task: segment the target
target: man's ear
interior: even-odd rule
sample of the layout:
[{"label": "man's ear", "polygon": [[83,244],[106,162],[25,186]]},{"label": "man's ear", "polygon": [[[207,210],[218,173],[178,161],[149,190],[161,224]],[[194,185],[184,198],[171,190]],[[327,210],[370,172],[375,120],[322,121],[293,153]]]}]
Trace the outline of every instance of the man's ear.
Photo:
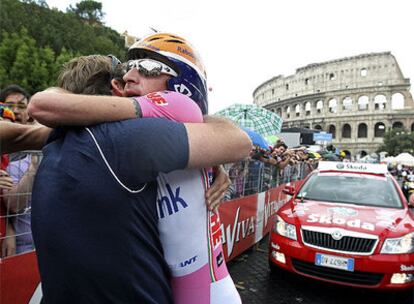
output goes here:
[{"label": "man's ear", "polygon": [[121,81],[114,79],[111,80],[112,95],[117,96],[123,97],[124,88],[123,83]]}]

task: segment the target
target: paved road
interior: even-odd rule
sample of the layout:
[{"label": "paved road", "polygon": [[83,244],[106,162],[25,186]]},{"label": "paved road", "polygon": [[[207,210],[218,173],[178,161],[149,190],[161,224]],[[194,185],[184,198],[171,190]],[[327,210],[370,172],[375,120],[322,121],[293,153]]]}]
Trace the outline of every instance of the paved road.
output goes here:
[{"label": "paved road", "polygon": [[319,282],[284,272],[279,272],[274,274],[269,271],[267,259],[267,240],[265,240],[259,245],[257,250],[251,249],[241,256],[228,264],[229,270],[235,283],[238,285],[240,294],[244,304],[265,304],[269,303],[286,304],[357,304],[361,303],[366,304],[414,304],[414,291],[402,292],[383,292],[354,288],[345,287]]}]

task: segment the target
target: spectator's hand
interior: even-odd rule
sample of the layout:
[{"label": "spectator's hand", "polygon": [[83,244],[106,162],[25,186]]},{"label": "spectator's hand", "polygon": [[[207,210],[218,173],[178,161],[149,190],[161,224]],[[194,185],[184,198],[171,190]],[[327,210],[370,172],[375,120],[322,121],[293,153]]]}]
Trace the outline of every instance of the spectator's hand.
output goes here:
[{"label": "spectator's hand", "polygon": [[0,189],[9,190],[11,190],[13,187],[13,181],[12,179],[6,171],[2,170],[0,170]]},{"label": "spectator's hand", "polygon": [[2,257],[4,257],[11,256],[16,254],[16,241],[15,232],[11,225],[12,224],[8,224],[6,228],[6,236],[2,244]]},{"label": "spectator's hand", "polygon": [[222,166],[218,166],[216,172],[215,180],[211,187],[207,190],[205,195],[206,199],[206,203],[209,209],[210,210],[216,212],[222,199],[224,196],[231,183],[230,179],[227,173]]},{"label": "spectator's hand", "polygon": [[37,169],[39,165],[40,161],[40,157],[37,155],[32,155],[31,157],[31,161],[30,165],[29,170],[33,171],[37,171]]}]

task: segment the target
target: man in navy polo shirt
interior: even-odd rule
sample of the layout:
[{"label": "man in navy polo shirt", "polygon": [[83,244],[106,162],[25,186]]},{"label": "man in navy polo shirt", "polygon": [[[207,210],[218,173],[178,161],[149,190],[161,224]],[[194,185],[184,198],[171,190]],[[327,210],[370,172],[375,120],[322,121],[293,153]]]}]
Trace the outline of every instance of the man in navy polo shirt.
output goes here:
[{"label": "man in navy polo shirt", "polygon": [[167,121],[153,119],[124,121],[99,125],[86,129],[55,130],[43,151],[44,156],[36,178],[33,192],[32,223],[37,249],[44,293],[43,303],[171,303],[171,293],[168,280],[168,269],[165,264],[157,230],[154,203],[156,195],[156,184],[154,180],[159,171],[168,171],[185,168],[188,164],[189,150],[185,126]]}]

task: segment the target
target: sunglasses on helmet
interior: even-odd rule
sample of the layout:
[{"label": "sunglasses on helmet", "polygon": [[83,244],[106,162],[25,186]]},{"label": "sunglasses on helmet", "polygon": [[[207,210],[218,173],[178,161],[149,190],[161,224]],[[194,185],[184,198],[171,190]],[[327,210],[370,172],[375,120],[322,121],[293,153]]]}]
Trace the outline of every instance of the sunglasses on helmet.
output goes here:
[{"label": "sunglasses on helmet", "polygon": [[171,75],[169,76],[177,77],[178,75],[172,68],[165,64],[159,61],[151,59],[145,58],[147,59],[130,60],[127,64],[127,71],[129,71],[134,68],[136,68],[143,76],[150,77],[158,76],[162,74]]},{"label": "sunglasses on helmet", "polygon": [[122,64],[122,62],[115,56],[111,54],[107,55],[107,58],[108,56],[111,60],[112,69],[114,70],[115,69],[117,65]]}]

